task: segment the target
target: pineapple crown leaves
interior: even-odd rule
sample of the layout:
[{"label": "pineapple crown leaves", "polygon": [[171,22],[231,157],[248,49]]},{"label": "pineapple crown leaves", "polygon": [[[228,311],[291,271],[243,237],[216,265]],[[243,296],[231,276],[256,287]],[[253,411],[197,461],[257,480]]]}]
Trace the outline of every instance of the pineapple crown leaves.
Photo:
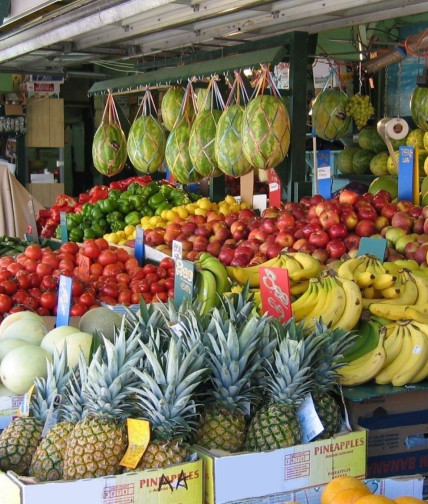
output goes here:
[{"label": "pineapple crown leaves", "polygon": [[67,347],[65,344],[59,353],[55,346],[52,362],[47,359],[47,372],[46,377],[41,378],[39,377],[34,380],[35,388],[35,393],[31,396],[30,411],[31,415],[45,422],[48,411],[56,395],[64,395],[71,372],[67,364]]},{"label": "pineapple crown leaves", "polygon": [[61,403],[59,411],[59,419],[63,421],[67,421],[75,423],[84,418],[86,414],[84,407],[84,400],[83,389],[87,380],[87,372],[88,366],[83,351],[81,351],[79,355],[78,368],[74,369],[66,386],[67,392],[65,396],[65,400]]},{"label": "pineapple crown leaves", "polygon": [[234,293],[229,296],[221,296],[221,312],[224,316],[224,320],[231,320],[232,322],[241,323],[249,317],[253,311],[256,305],[253,299],[254,295],[250,293],[249,281],[247,281],[240,293]]},{"label": "pineapple crown leaves", "polygon": [[126,318],[122,319],[122,322],[127,322],[131,328],[132,331],[138,329],[141,338],[145,340],[147,339],[147,332],[150,327],[163,327],[164,323],[162,319],[162,314],[157,307],[157,303],[147,304],[142,297],[140,300],[140,309],[135,313],[127,307],[125,307]]},{"label": "pineapple crown leaves", "polygon": [[165,439],[170,439],[190,432],[193,427],[197,413],[193,395],[196,388],[206,378],[207,370],[204,366],[204,355],[197,353],[197,347],[188,349],[181,339],[175,336],[171,336],[168,347],[162,355],[158,348],[151,348],[142,342],[140,343],[146,355],[147,361],[151,364],[142,370],[134,368],[134,372],[139,379],[138,385],[132,388],[137,397],[139,408],[139,414],[151,422],[155,437]]},{"label": "pineapple crown leaves", "polygon": [[305,357],[305,344],[304,340],[297,341],[291,338],[285,338],[278,342],[278,346],[274,352],[274,362],[267,368],[268,378],[266,387],[271,396],[271,401],[275,403],[297,405],[303,400],[305,394],[310,390],[311,384],[310,373],[311,369],[308,361]]}]

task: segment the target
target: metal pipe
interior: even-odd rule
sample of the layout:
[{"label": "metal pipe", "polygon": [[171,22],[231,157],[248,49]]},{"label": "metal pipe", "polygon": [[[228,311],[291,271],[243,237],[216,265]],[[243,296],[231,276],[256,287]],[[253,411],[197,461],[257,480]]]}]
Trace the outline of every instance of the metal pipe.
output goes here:
[{"label": "metal pipe", "polygon": [[386,51],[379,56],[362,62],[362,69],[368,73],[373,73],[394,63],[397,63],[405,59],[406,55],[405,51],[398,47],[394,47],[396,48]]},{"label": "metal pipe", "polygon": [[96,11],[88,15],[85,9],[78,10],[75,14],[77,18],[67,24],[67,21],[60,16],[52,22],[56,25],[53,29],[51,24],[43,23],[37,26],[32,30],[28,30],[19,34],[8,37],[8,47],[2,48],[4,42],[2,41],[0,45],[0,63],[14,59],[22,55],[64,40],[72,38],[112,23],[119,22],[126,18],[173,2],[175,0],[131,0],[124,2],[114,0],[107,3],[114,5],[107,8],[101,8],[106,2],[100,2]]}]

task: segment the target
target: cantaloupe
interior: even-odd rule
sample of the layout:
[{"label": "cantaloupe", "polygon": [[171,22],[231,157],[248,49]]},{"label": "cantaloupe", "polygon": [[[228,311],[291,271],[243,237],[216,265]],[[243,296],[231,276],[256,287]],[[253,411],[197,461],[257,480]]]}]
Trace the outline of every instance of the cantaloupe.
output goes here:
[{"label": "cantaloupe", "polygon": [[47,373],[47,360],[52,361],[52,356],[45,350],[37,346],[31,345],[27,345],[15,349],[11,351],[5,356],[0,365],[0,379],[7,389],[17,395],[25,394],[33,384],[36,377],[46,377]]},{"label": "cantaloupe", "polygon": [[98,332],[113,342],[115,331],[115,327],[120,327],[123,316],[105,307],[98,307],[87,311],[81,318],[79,324],[79,331],[86,332],[92,334]]}]

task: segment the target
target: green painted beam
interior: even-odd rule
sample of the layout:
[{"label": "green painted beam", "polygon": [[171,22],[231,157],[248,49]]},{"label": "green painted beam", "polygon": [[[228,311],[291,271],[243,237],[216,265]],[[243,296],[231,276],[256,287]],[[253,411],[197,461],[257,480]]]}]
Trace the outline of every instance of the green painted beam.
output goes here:
[{"label": "green painted beam", "polygon": [[124,77],[97,82],[93,84],[88,93],[92,95],[107,93],[110,89],[113,93],[124,93],[143,89],[148,86],[172,85],[183,81],[187,82],[188,79],[194,77],[198,78],[207,77],[216,74],[222,74],[237,69],[258,66],[262,63],[270,63],[274,65],[283,60],[287,54],[287,50],[284,45],[244,53],[236,54],[213,60],[199,62],[187,65],[161,69],[161,70],[135,74]]}]

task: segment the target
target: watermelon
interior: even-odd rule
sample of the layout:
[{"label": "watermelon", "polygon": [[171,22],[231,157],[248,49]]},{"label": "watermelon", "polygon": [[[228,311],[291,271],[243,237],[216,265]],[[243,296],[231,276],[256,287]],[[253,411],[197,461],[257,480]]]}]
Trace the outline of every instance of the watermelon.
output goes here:
[{"label": "watermelon", "polygon": [[185,89],[181,87],[170,87],[163,97],[161,104],[161,112],[164,126],[168,131],[172,131],[178,120],[183,120],[188,123],[192,121],[195,113],[192,99],[188,99],[183,111],[181,110],[185,94]]},{"label": "watermelon", "polygon": [[424,149],[428,151],[428,131],[424,133],[423,142]]},{"label": "watermelon", "polygon": [[156,172],[162,165],[164,158],[166,139],[165,131],[158,121],[153,117],[149,115],[147,116],[141,116],[132,123],[128,136],[127,147],[129,158],[135,169],[143,173],[151,174]]},{"label": "watermelon", "polygon": [[362,149],[357,151],[353,157],[353,167],[354,173],[359,174],[370,174],[370,163],[374,155],[373,151],[366,149]]},{"label": "watermelon", "polygon": [[380,152],[372,157],[370,164],[370,172],[374,175],[379,176],[388,175],[389,173],[387,165],[388,158],[389,156],[388,151],[383,151],[385,152]]},{"label": "watermelon", "polygon": [[346,174],[351,174],[355,173],[353,166],[353,158],[356,152],[360,151],[362,149],[358,146],[355,145],[345,148],[341,151],[339,153],[336,158],[337,168],[341,173]]},{"label": "watermelon", "polygon": [[244,155],[242,148],[241,137],[241,130],[244,111],[244,107],[237,105],[232,105],[224,110],[218,121],[215,140],[215,153],[219,169],[225,174],[234,177],[238,177],[247,174],[253,169],[251,164]]},{"label": "watermelon", "polygon": [[342,138],[349,128],[351,123],[351,117],[346,115],[346,106],[348,98],[345,92],[328,89],[319,93],[312,106],[312,124],[315,130],[316,135],[321,138],[330,141]]},{"label": "watermelon", "polygon": [[123,131],[119,125],[102,123],[97,130],[94,136],[92,147],[92,155],[94,166],[98,172],[109,177],[116,175],[122,171],[127,160],[127,143],[125,135]]},{"label": "watermelon", "polygon": [[424,174],[428,176],[428,155],[425,159],[423,165],[419,167],[422,168],[421,172],[423,171]]},{"label": "watermelon", "polygon": [[376,153],[387,151],[387,146],[381,135],[377,131],[376,127],[369,126],[360,130],[358,136],[358,145],[363,149],[371,150]]},{"label": "watermelon", "polygon": [[187,184],[197,182],[202,178],[200,174],[195,169],[190,158],[189,151],[190,125],[183,121],[179,126],[173,129],[169,135],[166,143],[165,152],[165,159],[170,172],[177,181],[182,184]]},{"label": "watermelon", "polygon": [[[394,164],[393,159],[390,154],[388,157],[387,163],[387,167],[388,171],[391,175],[398,175],[398,164],[397,165],[396,167]],[[394,156],[397,160],[397,164],[398,162],[399,152],[399,150],[394,150]]]},{"label": "watermelon", "polygon": [[250,101],[245,108],[242,120],[241,137],[242,149],[246,158],[254,168],[264,170],[278,166],[284,159],[288,151],[290,143],[290,122],[288,113],[282,100],[276,96],[268,95],[259,95]]},{"label": "watermelon", "polygon": [[425,132],[421,128],[418,128],[411,130],[406,137],[406,145],[412,146],[415,148],[420,149],[424,149],[424,140],[423,142]]},{"label": "watermelon", "polygon": [[198,113],[193,123],[190,131],[189,148],[189,155],[195,169],[204,177],[215,177],[222,174],[217,165],[214,147],[217,123],[221,115],[221,111],[214,109],[207,109]]},{"label": "watermelon", "polygon": [[380,190],[387,190],[391,195],[393,199],[397,198],[398,194],[398,182],[397,177],[385,176],[381,176],[374,179],[369,185],[368,192],[372,194],[376,194]]},{"label": "watermelon", "polygon": [[424,131],[428,131],[428,88],[424,87],[416,87],[413,91],[411,96],[410,103],[411,114],[414,122],[416,126]]}]

